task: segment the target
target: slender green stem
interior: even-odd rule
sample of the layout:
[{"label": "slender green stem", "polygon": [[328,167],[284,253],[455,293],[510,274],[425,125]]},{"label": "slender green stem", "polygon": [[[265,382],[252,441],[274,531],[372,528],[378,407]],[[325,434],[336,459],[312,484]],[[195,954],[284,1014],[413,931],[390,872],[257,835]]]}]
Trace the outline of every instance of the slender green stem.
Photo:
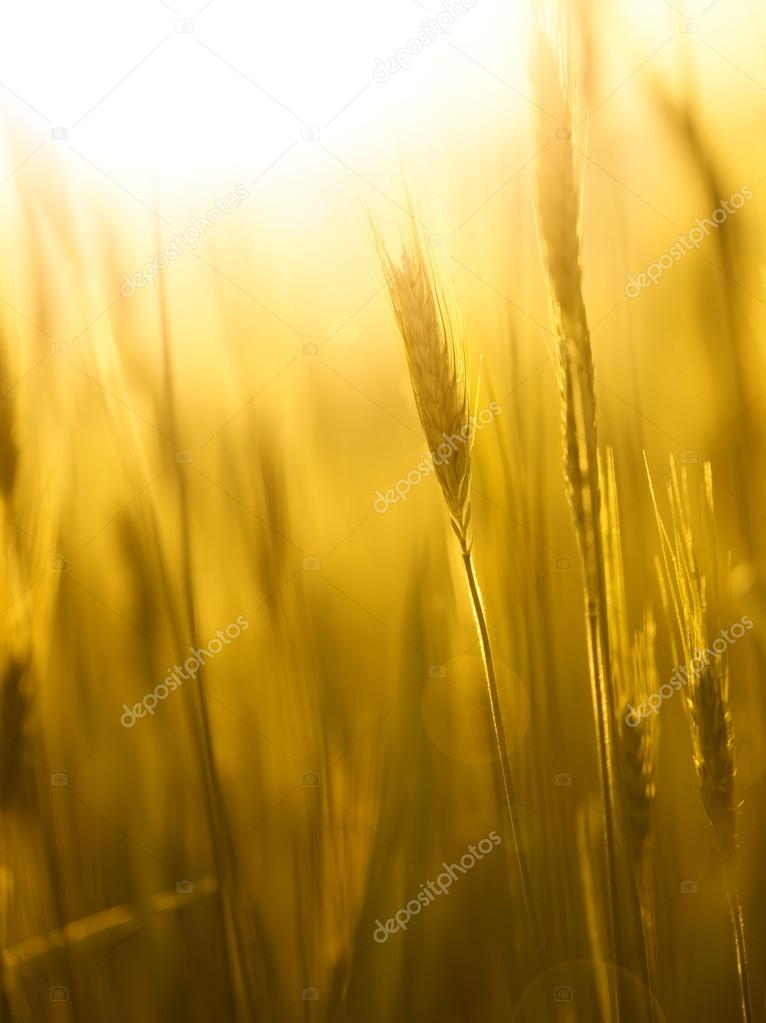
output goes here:
[{"label": "slender green stem", "polygon": [[480,641],[501,778],[511,825],[512,838],[526,915],[531,933],[536,934],[537,928],[532,910],[530,875],[521,839],[521,832],[509,757],[507,737],[499,697],[494,663],[481,593],[474,569],[471,552],[463,541],[461,554],[464,565],[477,629]]},{"label": "slender green stem", "polygon": [[[227,965],[236,993],[235,1002],[238,1021],[252,1023],[257,1017],[255,996],[248,961],[242,916],[243,910],[238,894],[238,868],[232,832],[219,774],[204,684],[204,672],[201,664],[197,679],[190,696],[189,708],[194,735],[201,752],[203,785],[210,832],[211,847],[218,883],[219,906]],[[192,562],[191,526],[186,476],[179,468],[177,474],[180,520],[180,546],[183,598],[186,625],[192,646],[196,640],[197,629]],[[160,299],[165,393],[169,420],[175,425],[175,394],[172,379],[170,335],[164,289],[161,284]],[[227,997],[232,998],[235,994],[230,991]]]},{"label": "slender green stem", "polygon": [[[608,677],[609,651],[605,620],[598,610],[603,606],[597,597],[588,592],[586,587],[586,616],[589,662],[598,752],[599,775],[601,788],[606,866],[606,890],[607,912],[610,941],[610,956],[616,968],[622,960],[619,952],[620,930],[617,902],[616,825],[614,809],[614,781],[611,756],[611,710],[608,695]],[[614,991],[616,982],[610,986],[613,1000],[613,1012],[616,1023],[620,1018],[619,995]]]},{"label": "slender green stem", "polygon": [[648,987],[651,999],[650,1012],[651,1023],[658,1023],[657,1009],[658,1005],[656,927],[652,883],[652,876],[651,865],[648,854],[639,870],[640,876],[638,883],[638,898]]},{"label": "slender green stem", "polygon": [[753,1015],[748,960],[745,936],[743,912],[737,884],[734,876],[728,865],[724,863],[724,872],[727,895],[734,936],[738,976],[740,1008],[743,1023],[752,1023]]},{"label": "slender green stem", "polygon": [[[618,898],[616,794],[613,753],[615,715],[610,641],[607,614],[606,557],[600,519],[601,491],[599,476],[595,394],[590,337],[583,309],[578,355],[574,369],[565,351],[564,379],[565,431],[564,441],[565,472],[570,488],[570,501],[584,569],[585,610],[588,652],[603,808],[603,817],[606,869],[606,898],[610,940],[610,954],[615,967],[623,965],[621,924]],[[620,1019],[619,985],[611,985],[615,1021]]]}]

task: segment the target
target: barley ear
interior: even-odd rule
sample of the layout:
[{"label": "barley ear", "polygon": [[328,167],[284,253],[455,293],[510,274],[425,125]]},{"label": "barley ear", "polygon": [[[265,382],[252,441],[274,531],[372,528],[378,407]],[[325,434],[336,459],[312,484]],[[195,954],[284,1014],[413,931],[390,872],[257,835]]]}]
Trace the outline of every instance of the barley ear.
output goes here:
[{"label": "barley ear", "polygon": [[514,858],[530,933],[536,935],[537,921],[532,911],[530,873],[523,845],[508,746],[483,599],[474,564],[469,530],[471,519],[471,476],[472,436],[469,395],[470,391],[468,362],[459,317],[445,287],[438,278],[432,261],[426,254],[414,216],[410,217],[411,234],[409,247],[405,246],[398,262],[391,257],[378,231],[373,234],[385,277],[392,309],[404,346],[415,403],[453,529],[458,540],[481,651],[495,741],[498,768],[511,828]]},{"label": "barley ear", "polygon": [[671,457],[670,479],[667,487],[671,521],[670,529],[664,524],[650,476],[650,485],[660,540],[666,588],[669,593],[688,679],[685,698],[694,761],[702,803],[711,827],[713,844],[722,862],[735,946],[740,994],[740,1010],[743,1021],[750,1023],[752,1014],[748,960],[742,909],[736,878],[736,824],[734,734],[729,704],[729,667],[726,652],[712,659],[704,654],[709,650],[714,630],[721,629],[718,572],[714,540],[715,536],[712,473],[709,463],[704,466],[703,510],[709,550],[704,560],[699,556],[704,545],[698,541],[692,522],[687,477]]}]

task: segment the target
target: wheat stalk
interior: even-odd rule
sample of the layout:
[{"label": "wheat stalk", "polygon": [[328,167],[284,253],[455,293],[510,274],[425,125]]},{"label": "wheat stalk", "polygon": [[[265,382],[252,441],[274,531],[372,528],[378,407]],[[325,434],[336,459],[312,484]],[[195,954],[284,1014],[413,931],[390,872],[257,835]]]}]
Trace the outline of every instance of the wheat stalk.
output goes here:
[{"label": "wheat stalk", "polygon": [[0,845],[0,1017],[9,994],[3,948],[9,938],[9,916],[6,878],[12,878],[18,866],[20,849],[14,847],[14,831],[10,824],[32,801],[34,794],[34,774],[32,768],[32,695],[30,689],[30,668],[32,660],[31,620],[32,613],[25,585],[25,561],[17,531],[9,527],[18,492],[18,448],[15,436],[16,411],[6,390],[6,375],[4,363],[0,362],[0,511],[0,555],[3,559],[7,589],[18,596],[7,609],[12,612],[5,628],[3,657],[0,663],[0,822],[2,833]]},{"label": "wheat stalk", "polygon": [[725,652],[695,671],[693,662],[710,646],[709,637],[717,625],[710,620],[719,612],[717,565],[714,546],[714,514],[711,463],[704,464],[704,501],[705,523],[710,552],[704,567],[700,564],[692,525],[686,473],[679,471],[672,457],[668,489],[672,526],[672,538],[661,517],[650,475],[649,479],[660,538],[665,583],[675,617],[688,680],[685,697],[694,761],[702,802],[711,826],[714,846],[722,862],[736,953],[742,1020],[748,1023],[752,1020],[749,972],[742,906],[736,879],[736,825],[734,735],[729,705],[729,667]]},{"label": "wheat stalk", "polygon": [[[198,684],[187,691],[190,700],[189,707],[194,737],[201,755],[201,769],[213,859],[215,864],[221,924],[232,984],[236,991],[235,1002],[237,1018],[248,1022],[256,1017],[256,998],[253,988],[243,920],[245,915],[239,893],[238,865],[230,818],[223,792],[201,665],[198,675]],[[191,646],[195,643],[197,632],[197,615],[192,557],[190,502],[186,478],[183,472],[177,472],[180,526],[180,554],[182,581],[182,596],[181,609]],[[176,423],[176,403],[170,328],[164,284],[160,281],[159,308],[161,323],[165,401],[172,434],[177,436]]]},{"label": "wheat stalk", "polygon": [[658,689],[658,679],[654,654],[655,626],[651,611],[646,611],[643,629],[635,634],[632,649],[632,673],[622,696],[618,724],[618,748],[620,760],[621,805],[623,809],[624,829],[639,902],[648,987],[655,999],[657,988],[657,954],[651,853],[655,792],[655,771],[658,741],[658,720],[653,714],[633,727],[626,722],[629,709]]},{"label": "wheat stalk", "polygon": [[[446,291],[438,286],[433,262],[427,258],[413,215],[409,250],[405,245],[398,263],[391,258],[379,234],[375,231],[377,249],[385,273],[390,301],[404,345],[415,403],[454,532],[458,540],[481,650],[501,781],[511,826],[514,853],[529,928],[536,933],[535,919],[531,909],[530,874],[523,848],[506,732],[500,702],[495,668],[483,600],[473,561],[469,528],[471,516],[471,465],[472,437],[467,359],[457,312],[449,302]],[[447,439],[456,436],[462,438],[448,458],[437,457],[437,451]]]},{"label": "wheat stalk", "polygon": [[180,912],[214,895],[218,887],[214,877],[205,876],[193,883],[190,892],[164,891],[149,896],[142,902],[135,905],[120,904],[68,922],[60,928],[25,939],[3,951],[2,956],[5,967],[14,974],[30,966],[67,951],[84,947],[102,949],[130,934],[139,932],[151,918]]},{"label": "wheat stalk", "polygon": [[[581,189],[572,140],[573,122],[572,73],[538,23],[534,22],[532,78],[538,104],[536,206],[539,239],[559,346],[559,378],[562,398],[564,476],[583,566],[589,663],[602,794],[606,865],[606,898],[610,927],[610,957],[619,963],[621,935],[618,902],[613,744],[614,700],[611,684],[611,663],[607,616],[605,554],[600,519],[601,492],[599,479],[594,372],[589,328],[583,295],[580,244]],[[544,111],[552,113],[558,123],[554,133]]]}]

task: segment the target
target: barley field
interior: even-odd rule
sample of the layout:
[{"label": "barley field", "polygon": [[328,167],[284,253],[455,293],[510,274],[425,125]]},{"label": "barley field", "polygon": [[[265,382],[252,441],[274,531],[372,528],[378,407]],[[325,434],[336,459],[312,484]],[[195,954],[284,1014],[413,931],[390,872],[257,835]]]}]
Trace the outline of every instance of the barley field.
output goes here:
[{"label": "barley field", "polygon": [[0,560],[0,1020],[4,1023],[734,1023],[766,1020],[766,405],[766,15],[756,2],[590,0],[393,0],[388,6],[333,0],[250,9],[242,0],[214,0],[194,8],[142,0],[132,7],[36,0],[0,17]]}]

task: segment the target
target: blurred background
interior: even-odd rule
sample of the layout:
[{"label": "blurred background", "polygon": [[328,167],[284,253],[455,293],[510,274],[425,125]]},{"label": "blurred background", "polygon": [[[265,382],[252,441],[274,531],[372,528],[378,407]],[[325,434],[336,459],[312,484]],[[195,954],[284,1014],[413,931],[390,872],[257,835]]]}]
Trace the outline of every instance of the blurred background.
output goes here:
[{"label": "blurred background", "polygon": [[[0,91],[4,124],[0,170],[1,480],[3,652],[0,704],[0,929],[4,1020],[475,1020],[607,1020],[601,991],[611,968],[597,950],[603,876],[598,775],[585,641],[581,568],[563,486],[556,353],[534,216],[535,101],[528,77],[528,11],[523,3],[274,4],[270,9],[217,0],[195,9],[145,0],[126,9],[83,1],[65,6],[36,2],[2,16]],[[766,183],[764,12],[758,4],[581,1],[567,6],[579,29],[584,286],[594,349],[600,444],[614,448],[631,630],[654,607],[660,683],[677,668],[653,562],[659,550],[643,452],[662,500],[671,456],[684,465],[696,496],[705,459],[713,464],[719,552],[729,580],[721,626],[748,614],[756,627],[731,648],[731,706],[736,742],[741,884],[758,1020],[764,1013],[764,622],[764,190]],[[487,857],[384,944],[372,932],[492,829],[511,843],[496,780],[481,661],[459,557],[433,476],[381,513],[372,505],[417,466],[426,450],[370,230],[370,215],[394,250],[407,227],[408,189],[429,251],[453,283],[483,407],[494,399],[502,410],[474,443],[474,551],[494,644],[543,948],[533,948],[503,851]],[[624,1020],[737,1019],[737,977],[723,878],[699,794],[681,695],[662,705],[651,857],[657,933],[657,986],[653,996],[630,964],[618,969],[633,1008]],[[250,627],[129,729],[120,717],[241,614]],[[625,286],[743,187],[753,197],[634,298]]]}]

